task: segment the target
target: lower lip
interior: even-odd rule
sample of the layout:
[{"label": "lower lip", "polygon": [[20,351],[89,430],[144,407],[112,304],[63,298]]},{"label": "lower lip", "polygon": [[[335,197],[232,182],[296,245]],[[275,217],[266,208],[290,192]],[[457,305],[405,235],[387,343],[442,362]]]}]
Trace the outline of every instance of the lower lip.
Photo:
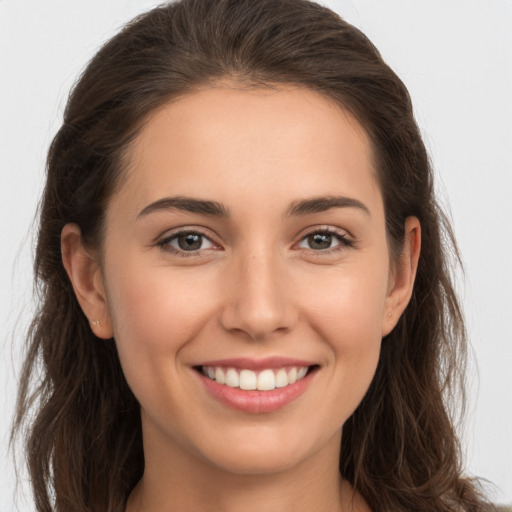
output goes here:
[{"label": "lower lip", "polygon": [[304,377],[293,384],[281,388],[277,388],[268,391],[252,390],[244,390],[217,383],[217,382],[205,376],[200,373],[196,372],[206,388],[214,398],[231,407],[246,412],[256,414],[263,413],[267,413],[279,410],[295,400],[304,393],[316,372],[310,372]]}]

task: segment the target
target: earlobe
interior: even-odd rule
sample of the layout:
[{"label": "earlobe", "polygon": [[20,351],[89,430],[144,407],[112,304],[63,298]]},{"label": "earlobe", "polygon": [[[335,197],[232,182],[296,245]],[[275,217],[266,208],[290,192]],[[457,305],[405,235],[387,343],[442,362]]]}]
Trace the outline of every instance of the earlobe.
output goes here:
[{"label": "earlobe", "polygon": [[394,328],[410,300],[412,295],[417,270],[421,247],[421,226],[419,220],[415,217],[407,217],[405,224],[405,230],[404,243],[400,257],[390,278],[390,282],[383,315],[382,328],[382,336],[388,335]]},{"label": "earlobe", "polygon": [[89,320],[92,330],[96,336],[105,339],[111,338],[113,334],[101,269],[98,261],[86,248],[83,243],[80,227],[75,224],[66,224],[61,233],[61,249],[63,264],[73,287],[77,299],[85,315]]}]

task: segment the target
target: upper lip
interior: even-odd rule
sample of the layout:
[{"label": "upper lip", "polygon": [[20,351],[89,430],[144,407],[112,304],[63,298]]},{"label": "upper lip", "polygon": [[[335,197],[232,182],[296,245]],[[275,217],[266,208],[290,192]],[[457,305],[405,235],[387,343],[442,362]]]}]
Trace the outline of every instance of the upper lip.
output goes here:
[{"label": "upper lip", "polygon": [[279,368],[287,366],[308,367],[316,364],[316,363],[309,361],[285,357],[274,356],[260,359],[257,359],[245,357],[224,359],[205,361],[193,366],[220,367],[227,367],[245,369],[256,371],[261,370]]}]

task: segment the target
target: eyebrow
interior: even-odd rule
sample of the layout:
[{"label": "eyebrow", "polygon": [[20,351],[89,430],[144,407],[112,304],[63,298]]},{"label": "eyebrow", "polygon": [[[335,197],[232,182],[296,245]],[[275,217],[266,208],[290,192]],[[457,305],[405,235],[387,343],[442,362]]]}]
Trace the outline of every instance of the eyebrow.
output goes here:
[{"label": "eyebrow", "polygon": [[370,216],[370,210],[360,201],[353,198],[342,196],[324,196],[309,199],[294,201],[288,209],[286,215],[289,216],[302,216],[310,214],[325,212],[326,211],[333,208],[355,208],[360,210]]},{"label": "eyebrow", "polygon": [[227,218],[230,216],[229,209],[220,203],[214,201],[197,199],[188,197],[176,196],[174,197],[167,197],[156,201],[143,208],[137,216],[138,219],[154,212],[165,210],[180,210],[188,212]]},{"label": "eyebrow", "polygon": [[[144,207],[137,216],[138,219],[154,212],[170,210],[179,210],[193,213],[225,218],[230,218],[230,212],[228,208],[220,203],[215,201],[198,199],[189,197],[175,196],[160,199]],[[343,196],[323,196],[307,199],[294,201],[290,205],[286,212],[286,216],[303,216],[311,214],[324,212],[333,208],[356,208],[370,215],[369,209],[360,201],[356,199]]]}]

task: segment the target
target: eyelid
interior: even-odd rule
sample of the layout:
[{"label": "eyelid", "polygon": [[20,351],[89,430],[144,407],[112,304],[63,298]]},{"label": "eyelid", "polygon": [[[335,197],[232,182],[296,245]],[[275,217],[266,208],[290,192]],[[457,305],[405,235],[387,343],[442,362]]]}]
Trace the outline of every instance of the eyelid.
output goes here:
[{"label": "eyelid", "polygon": [[[194,226],[182,226],[167,231],[155,240],[155,245],[159,247],[163,250],[172,254],[176,254],[180,256],[187,257],[201,256],[205,251],[218,250],[222,248],[219,243],[217,243],[211,235],[205,233],[203,228]],[[176,239],[181,235],[185,235],[188,234],[197,234],[210,242],[213,247],[204,248],[192,251],[188,251],[177,248],[170,245],[171,241]]]},{"label": "eyelid", "polygon": [[327,225],[320,225],[316,226],[312,226],[302,231],[293,247],[297,246],[308,237],[318,233],[319,234],[328,234],[334,236],[339,240],[339,244],[333,247],[321,250],[317,250],[306,248],[298,247],[298,249],[312,253],[319,256],[342,250],[345,250],[354,246],[356,242],[347,230]]},{"label": "eyelid", "polygon": [[[206,229],[199,226],[181,226],[167,231],[156,239],[154,244],[163,250],[181,256],[188,257],[201,256],[204,252],[209,251],[222,249],[222,246],[215,240],[215,236],[205,233]],[[319,256],[348,249],[355,245],[355,241],[348,231],[331,225],[319,225],[315,226],[311,226],[301,232],[297,241],[293,244],[293,248]],[[211,247],[188,251],[171,246],[170,241],[175,239],[181,235],[196,234],[208,240],[214,246]],[[298,247],[298,245],[308,237],[318,233],[331,235],[337,238],[339,243],[333,247],[325,249],[317,250],[309,248]]]}]

